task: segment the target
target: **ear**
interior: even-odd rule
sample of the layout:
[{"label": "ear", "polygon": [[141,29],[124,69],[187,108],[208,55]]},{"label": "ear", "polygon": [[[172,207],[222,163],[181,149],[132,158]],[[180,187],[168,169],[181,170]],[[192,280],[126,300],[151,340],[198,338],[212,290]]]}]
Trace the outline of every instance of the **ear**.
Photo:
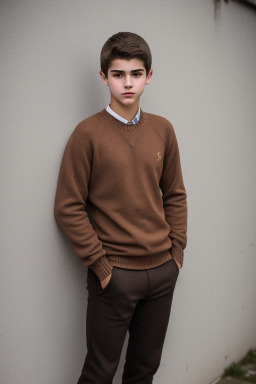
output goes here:
[{"label": "ear", "polygon": [[153,74],[153,70],[151,69],[148,74],[146,80],[146,85],[149,84]]},{"label": "ear", "polygon": [[105,75],[102,71],[101,69],[99,73],[103,83],[105,84],[103,85],[108,85],[108,81]]}]

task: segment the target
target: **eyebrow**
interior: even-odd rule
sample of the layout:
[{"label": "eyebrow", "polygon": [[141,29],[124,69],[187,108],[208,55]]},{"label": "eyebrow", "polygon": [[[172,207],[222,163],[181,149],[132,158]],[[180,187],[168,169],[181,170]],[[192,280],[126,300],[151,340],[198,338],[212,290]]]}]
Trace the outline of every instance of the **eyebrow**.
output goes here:
[{"label": "eyebrow", "polygon": [[[116,69],[109,71],[112,72],[125,73],[125,71],[121,70],[114,70]],[[131,73],[142,71],[144,71],[144,69],[134,69],[136,70],[132,70]]]}]

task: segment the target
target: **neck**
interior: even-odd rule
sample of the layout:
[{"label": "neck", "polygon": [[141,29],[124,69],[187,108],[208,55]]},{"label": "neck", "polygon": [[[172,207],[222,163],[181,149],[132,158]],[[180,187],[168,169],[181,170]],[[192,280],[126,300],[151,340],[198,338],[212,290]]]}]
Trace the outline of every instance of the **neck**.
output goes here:
[{"label": "neck", "polygon": [[136,115],[139,109],[139,100],[136,104],[129,106],[125,106],[116,102],[112,100],[111,99],[110,107],[114,112],[128,121],[131,121]]}]

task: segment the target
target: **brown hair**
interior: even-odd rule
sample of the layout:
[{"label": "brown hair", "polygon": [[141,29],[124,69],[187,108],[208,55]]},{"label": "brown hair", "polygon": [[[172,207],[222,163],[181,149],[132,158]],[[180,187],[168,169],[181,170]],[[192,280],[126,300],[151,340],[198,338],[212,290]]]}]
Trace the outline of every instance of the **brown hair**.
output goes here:
[{"label": "brown hair", "polygon": [[151,68],[152,60],[151,52],[149,47],[145,40],[140,36],[134,33],[128,32],[120,32],[115,34],[108,39],[103,46],[101,51],[100,58],[101,69],[107,78],[107,76],[109,67],[112,61],[116,59],[127,59],[138,58],[142,60],[144,64],[146,71],[147,76]]}]

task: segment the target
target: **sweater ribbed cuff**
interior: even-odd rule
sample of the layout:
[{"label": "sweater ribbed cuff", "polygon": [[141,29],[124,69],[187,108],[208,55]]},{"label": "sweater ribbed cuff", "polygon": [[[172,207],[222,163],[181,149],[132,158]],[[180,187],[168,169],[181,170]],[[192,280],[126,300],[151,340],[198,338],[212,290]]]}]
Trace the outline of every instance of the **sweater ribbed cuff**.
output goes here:
[{"label": "sweater ribbed cuff", "polygon": [[97,276],[98,277],[100,281],[102,281],[108,276],[112,273],[113,266],[110,264],[106,256],[105,255],[97,259],[93,264],[89,266]]},{"label": "sweater ribbed cuff", "polygon": [[173,259],[178,262],[181,266],[182,268],[183,262],[184,253],[183,250],[180,248],[176,247],[173,245],[170,250],[170,252],[172,256]]}]

